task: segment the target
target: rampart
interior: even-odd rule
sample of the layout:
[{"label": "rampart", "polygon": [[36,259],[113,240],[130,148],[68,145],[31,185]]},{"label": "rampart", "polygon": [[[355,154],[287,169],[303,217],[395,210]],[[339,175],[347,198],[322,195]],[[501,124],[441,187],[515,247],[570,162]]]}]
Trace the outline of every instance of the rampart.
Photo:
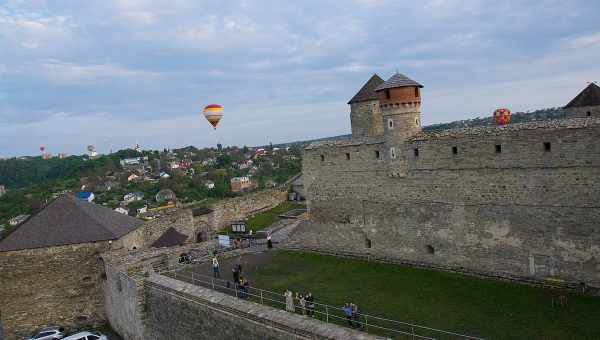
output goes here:
[{"label": "rampart", "polygon": [[[106,282],[104,286],[106,314],[111,325],[121,336],[128,340],[169,339],[358,339],[373,340],[382,338],[284,311],[239,299],[229,295],[157,274],[154,270],[160,270],[176,264],[179,252],[195,253],[197,258],[209,260],[213,242],[178,247],[139,251],[122,256],[117,253],[104,254],[106,271]],[[221,256],[231,256],[239,254],[238,250]]]},{"label": "rampart", "polygon": [[600,119],[584,118],[459,130],[450,130],[434,133],[419,133],[403,143],[398,156],[403,162],[390,163],[387,158],[384,141],[380,138],[359,138],[311,145],[305,151],[303,170],[312,223],[304,224],[294,235],[295,242],[309,247],[359,251],[386,257],[510,276],[519,276],[541,279],[548,276],[557,276],[576,283],[600,286],[600,182],[596,179],[600,173]]}]

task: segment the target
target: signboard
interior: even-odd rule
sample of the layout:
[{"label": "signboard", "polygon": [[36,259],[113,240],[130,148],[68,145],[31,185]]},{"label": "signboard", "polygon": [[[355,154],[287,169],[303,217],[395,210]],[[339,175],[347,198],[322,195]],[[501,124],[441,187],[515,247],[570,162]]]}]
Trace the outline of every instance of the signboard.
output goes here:
[{"label": "signboard", "polygon": [[218,242],[219,246],[224,247],[229,247],[231,246],[230,239],[228,235],[218,235]]},{"label": "signboard", "polygon": [[246,226],[244,221],[236,221],[238,222],[234,222],[231,224],[232,232],[239,232],[244,233],[246,230]]}]

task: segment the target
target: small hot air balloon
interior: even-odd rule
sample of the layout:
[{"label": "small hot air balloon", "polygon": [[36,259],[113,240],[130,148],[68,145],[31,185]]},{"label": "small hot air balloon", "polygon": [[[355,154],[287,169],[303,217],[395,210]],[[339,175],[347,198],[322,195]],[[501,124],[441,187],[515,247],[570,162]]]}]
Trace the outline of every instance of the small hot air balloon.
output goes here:
[{"label": "small hot air balloon", "polygon": [[210,104],[206,106],[205,107],[203,111],[205,117],[213,127],[216,131],[216,128],[223,115],[222,111],[224,110],[224,106],[217,104]]},{"label": "small hot air balloon", "polygon": [[493,116],[493,117],[497,125],[505,125],[509,123],[512,114],[510,110],[506,108],[499,108],[494,111]]}]

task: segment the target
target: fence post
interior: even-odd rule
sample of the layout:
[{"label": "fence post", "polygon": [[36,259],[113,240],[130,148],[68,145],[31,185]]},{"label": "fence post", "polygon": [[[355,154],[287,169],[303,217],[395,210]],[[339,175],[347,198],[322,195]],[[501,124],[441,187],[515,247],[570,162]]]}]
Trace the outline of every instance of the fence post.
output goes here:
[{"label": "fence post", "polygon": [[415,339],[414,327],[412,325],[411,327],[412,339]]},{"label": "fence post", "polygon": [[365,316],[365,331],[368,331],[368,319],[366,315]]},{"label": "fence post", "polygon": [[211,278],[211,283],[213,291],[215,289],[214,278]]},{"label": "fence post", "polygon": [[326,321],[328,324],[329,320],[328,307],[329,306],[325,305],[326,313]]},{"label": "fence post", "polygon": [[238,288],[236,283],[234,283],[235,291],[235,295],[237,299],[238,296]]},{"label": "fence post", "polygon": [[192,282],[190,283],[194,284],[194,273],[192,270],[191,275],[191,280]]},{"label": "fence post", "polygon": [[263,291],[261,288],[260,293],[260,298],[261,304],[265,304],[263,302]]}]

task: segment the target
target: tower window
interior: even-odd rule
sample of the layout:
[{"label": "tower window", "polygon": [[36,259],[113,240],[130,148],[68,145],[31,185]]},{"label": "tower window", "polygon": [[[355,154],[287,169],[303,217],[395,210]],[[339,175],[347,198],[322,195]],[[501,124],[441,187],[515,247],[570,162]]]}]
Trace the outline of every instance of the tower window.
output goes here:
[{"label": "tower window", "polygon": [[388,119],[388,129],[390,129],[390,130],[394,128],[394,121],[392,119]]},{"label": "tower window", "polygon": [[420,92],[418,87],[415,87],[415,97],[419,97],[420,93],[418,92]]},{"label": "tower window", "polygon": [[350,160],[350,153],[346,153],[345,156],[346,156],[346,160]]},{"label": "tower window", "polygon": [[392,159],[396,159],[396,154],[395,149],[396,148],[392,147],[390,149],[390,158]]},{"label": "tower window", "polygon": [[386,89],[385,92],[386,99],[391,99],[391,97],[390,90],[388,89]]},{"label": "tower window", "polygon": [[497,144],[499,145],[495,145],[495,151],[496,153],[500,153],[502,152],[502,148],[501,145]]},{"label": "tower window", "polygon": [[551,143],[549,142],[544,142],[544,151],[549,152],[551,151]]},{"label": "tower window", "polygon": [[419,150],[418,148],[414,148],[414,155],[415,157],[419,157]]},{"label": "tower window", "polygon": [[365,247],[367,248],[371,248],[372,246],[372,241],[369,239],[365,239]]},{"label": "tower window", "polygon": [[418,127],[420,123],[418,118],[417,120],[416,118],[415,122]]},{"label": "tower window", "polygon": [[380,154],[379,150],[375,150],[375,157],[376,159],[380,159]]},{"label": "tower window", "polygon": [[457,146],[453,146],[452,148],[452,152],[454,155],[458,154],[458,150]]},{"label": "tower window", "polygon": [[587,111],[586,114],[587,117],[590,117],[591,115],[591,111]]},{"label": "tower window", "polygon": [[320,155],[320,159],[322,163],[323,162],[325,161],[325,156],[324,155]]}]

